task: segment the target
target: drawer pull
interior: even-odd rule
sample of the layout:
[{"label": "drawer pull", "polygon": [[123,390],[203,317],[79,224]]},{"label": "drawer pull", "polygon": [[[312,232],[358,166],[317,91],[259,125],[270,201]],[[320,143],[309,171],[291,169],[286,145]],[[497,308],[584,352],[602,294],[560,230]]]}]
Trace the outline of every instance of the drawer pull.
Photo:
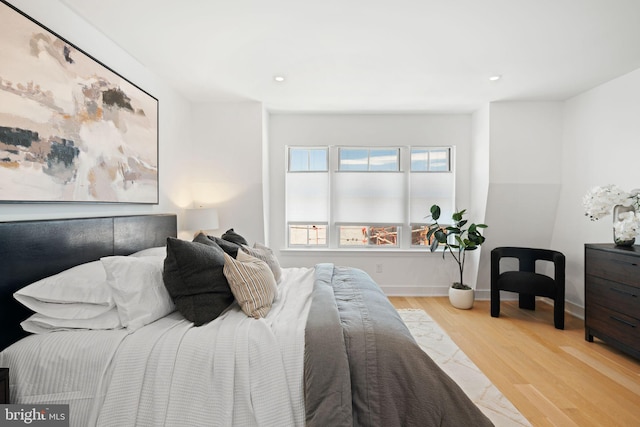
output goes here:
[{"label": "drawer pull", "polygon": [[610,286],[610,290],[628,296],[633,297],[637,297],[637,295],[627,291],[611,287]]},{"label": "drawer pull", "polygon": [[623,260],[622,260],[615,259],[611,261],[619,264],[629,265],[633,267],[637,267],[639,265],[635,262],[631,262]]},{"label": "drawer pull", "polygon": [[615,316],[610,316],[611,319],[619,322],[631,327],[635,328],[636,326],[635,324],[619,318]]}]

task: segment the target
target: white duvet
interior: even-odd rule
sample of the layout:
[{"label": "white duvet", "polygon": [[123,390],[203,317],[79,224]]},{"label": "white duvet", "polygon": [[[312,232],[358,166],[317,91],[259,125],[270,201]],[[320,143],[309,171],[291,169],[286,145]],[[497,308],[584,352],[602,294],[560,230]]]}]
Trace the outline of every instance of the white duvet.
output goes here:
[{"label": "white duvet", "polygon": [[69,403],[71,426],[283,426],[304,425],[303,369],[304,365],[304,332],[315,270],[308,268],[283,269],[283,277],[278,288],[278,296],[266,318],[257,320],[246,316],[236,304],[214,321],[196,328],[176,312],[129,334],[125,330],[103,331],[59,332],[29,337],[0,353],[0,365],[10,367],[13,403]]}]

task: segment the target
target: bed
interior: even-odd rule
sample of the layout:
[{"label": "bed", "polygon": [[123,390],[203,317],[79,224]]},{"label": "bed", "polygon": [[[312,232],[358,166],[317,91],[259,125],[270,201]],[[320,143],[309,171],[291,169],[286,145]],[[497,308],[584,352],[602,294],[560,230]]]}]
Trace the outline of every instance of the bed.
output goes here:
[{"label": "bed", "polygon": [[[69,403],[71,425],[130,426],[268,425],[279,426],[429,426],[492,425],[451,379],[419,348],[397,313],[374,281],[362,270],[330,264],[319,264],[312,268],[280,268],[272,258],[260,258],[270,250],[256,243],[253,247],[236,240],[241,237],[229,229],[228,240],[200,234],[201,241],[186,242],[176,239],[176,215],[140,215],[132,216],[7,222],[0,223],[0,318],[3,330],[0,340],[0,366],[10,368],[12,404]],[[65,277],[65,286],[69,286],[68,269],[102,264],[114,301],[91,320],[102,318],[99,328],[31,321],[37,315],[12,295],[42,281],[51,289],[50,278]],[[216,290],[219,294],[202,297],[180,293],[185,270],[172,274],[177,261],[195,263],[200,255],[223,249],[225,274],[233,291]],[[264,289],[273,293],[268,303],[241,293],[243,282],[260,282],[264,276]],[[205,300],[207,313],[216,308],[212,320],[199,312],[197,305]],[[85,314],[85,303],[79,308],[72,304],[61,309]],[[117,312],[118,326],[112,327],[105,318]],[[200,251],[193,253],[177,251],[183,246]],[[98,291],[90,291],[87,297],[97,297]],[[97,276],[88,270],[83,277]]]}]

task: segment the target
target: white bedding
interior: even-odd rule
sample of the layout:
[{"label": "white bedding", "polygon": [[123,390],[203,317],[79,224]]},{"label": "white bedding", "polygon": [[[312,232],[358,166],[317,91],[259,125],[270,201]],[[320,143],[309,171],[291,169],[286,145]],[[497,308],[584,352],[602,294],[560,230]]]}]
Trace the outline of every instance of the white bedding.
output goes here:
[{"label": "white bedding", "polygon": [[[59,332],[29,337],[15,344],[0,354],[0,365],[9,367],[13,386],[11,391],[13,403],[70,403],[70,425],[133,426],[191,426],[206,425],[269,426],[304,425],[303,367],[304,363],[304,329],[309,308],[314,272],[311,268],[285,268],[272,309],[264,319],[248,318],[235,303],[220,317],[206,325],[195,327],[175,312],[130,334],[126,330]],[[41,353],[46,353],[48,357],[39,359]]]},{"label": "white bedding", "polygon": [[127,335],[125,328],[117,330],[90,330],[56,332],[28,336],[3,351],[0,355],[0,366],[10,368],[10,385],[11,403],[37,404],[41,403],[62,404],[70,404],[71,426],[89,426],[88,417],[93,405],[94,399],[102,399],[97,389],[101,381],[108,379],[110,363],[118,347]]}]

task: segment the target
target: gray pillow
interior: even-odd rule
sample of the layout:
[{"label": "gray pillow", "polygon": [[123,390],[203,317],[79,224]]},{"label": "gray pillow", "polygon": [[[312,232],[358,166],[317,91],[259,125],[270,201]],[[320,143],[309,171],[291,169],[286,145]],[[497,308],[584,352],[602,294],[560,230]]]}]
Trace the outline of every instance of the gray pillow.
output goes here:
[{"label": "gray pillow", "polygon": [[193,241],[205,244],[212,243],[223,250],[226,253],[236,259],[240,245],[223,239],[218,237],[202,234],[204,233],[199,233],[194,239]]},{"label": "gray pillow", "polygon": [[256,242],[253,248],[246,246],[241,247],[241,251],[249,255],[259,259],[263,261],[268,265],[272,272],[277,283],[279,283],[282,275],[282,270],[280,266],[279,262],[272,250],[264,245]]},{"label": "gray pillow", "polygon": [[227,241],[234,243],[238,245],[248,245],[248,243],[246,239],[242,236],[235,232],[233,228],[228,230],[220,237],[224,240]]},{"label": "gray pillow", "polygon": [[224,252],[213,242],[206,244],[195,242],[191,242],[169,237],[167,241],[167,256],[164,262],[163,281],[179,312],[188,320],[199,326],[216,318],[235,300],[223,271],[224,263]]}]

